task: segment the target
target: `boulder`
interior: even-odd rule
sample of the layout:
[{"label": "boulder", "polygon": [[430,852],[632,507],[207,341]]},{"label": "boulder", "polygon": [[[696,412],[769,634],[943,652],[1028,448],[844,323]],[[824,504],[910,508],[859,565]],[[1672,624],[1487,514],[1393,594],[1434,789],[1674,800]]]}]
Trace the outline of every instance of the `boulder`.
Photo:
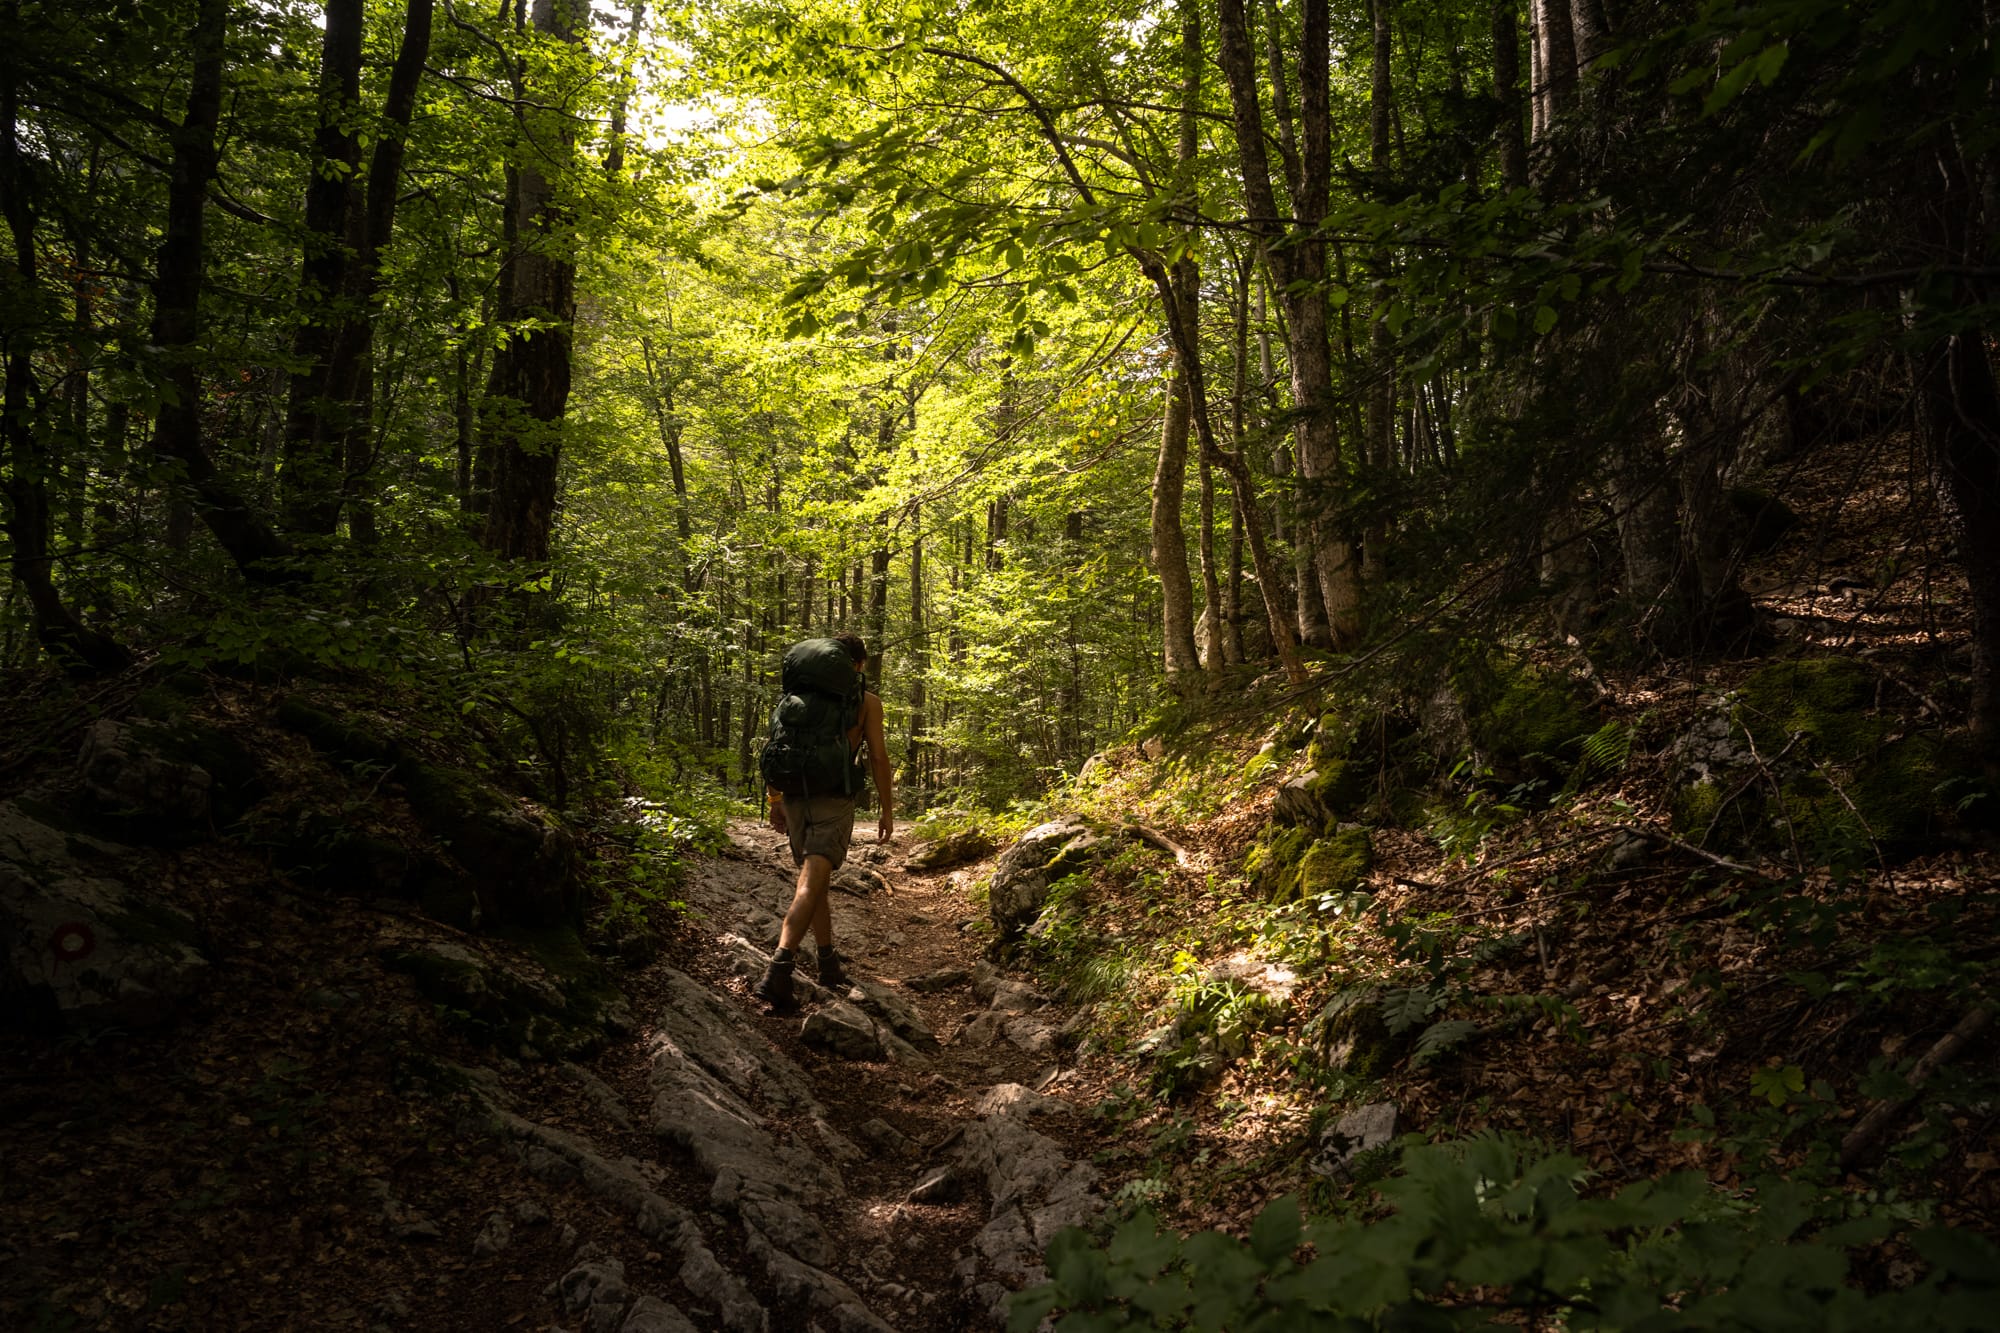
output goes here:
[{"label": "boulder", "polygon": [[929,871],[947,869],[982,859],[996,849],[994,839],[983,829],[973,826],[920,846],[909,855],[906,864],[913,870]]},{"label": "boulder", "polygon": [[906,1196],[907,1201],[920,1204],[943,1204],[955,1202],[961,1197],[964,1182],[953,1168],[947,1166],[929,1170],[911,1189]]},{"label": "boulder", "polygon": [[1040,914],[1052,885],[1066,876],[1086,869],[1115,850],[1118,843],[1078,816],[1069,816],[1031,829],[998,858],[989,891],[989,912],[1002,942],[1017,939]]},{"label": "boulder", "polygon": [[95,839],[62,833],[11,802],[0,804],[0,1013],[27,1023],[53,1023],[68,1019],[138,1025],[161,1021],[200,984],[209,964],[200,951],[200,930],[188,916],[114,877],[129,850]]},{"label": "boulder", "polygon": [[922,993],[931,993],[968,985],[972,982],[973,974],[967,967],[948,966],[905,979],[904,983],[909,989]]},{"label": "boulder", "polygon": [[477,949],[459,941],[429,937],[394,926],[383,933],[384,964],[411,977],[423,996],[444,1008],[466,1035],[525,1058],[573,1059],[600,1050],[607,1036],[630,1029],[630,1016],[622,1000],[587,960],[578,959],[576,972],[564,976],[530,959]]},{"label": "boulder", "polygon": [[937,1038],[923,1017],[909,1001],[889,987],[878,982],[859,981],[850,986],[845,999],[887,1026],[899,1037],[916,1047],[934,1049],[938,1044]]},{"label": "boulder", "polygon": [[1385,1101],[1366,1105],[1345,1113],[1322,1133],[1319,1152],[1311,1164],[1311,1171],[1323,1176],[1337,1177],[1346,1173],[1361,1154],[1388,1144],[1394,1139],[1398,1113],[1397,1104]]},{"label": "boulder", "polygon": [[955,1272],[966,1294],[1004,1316],[1007,1293],[1038,1282],[1046,1275],[1040,1259],[1054,1235],[1066,1227],[1089,1227],[1104,1205],[1096,1187],[1100,1174],[1089,1164],[1070,1160],[1060,1143],[1031,1126],[1031,1117],[1058,1104],[1020,1084],[998,1084],[979,1101],[979,1119],[965,1129],[957,1166],[965,1180],[983,1182],[990,1207],[989,1219]]},{"label": "boulder", "polygon": [[842,1000],[817,1009],[807,1016],[801,1027],[801,1040],[842,1058],[861,1061],[880,1061],[886,1057],[886,1050],[875,1022],[859,1008]]},{"label": "boulder", "polygon": [[77,765],[84,793],[105,813],[166,824],[208,822],[214,778],[201,764],[170,756],[162,728],[147,724],[129,724],[101,718],[87,730]]},{"label": "boulder", "polygon": [[1321,799],[1317,787],[1319,775],[1315,769],[1284,784],[1279,790],[1271,810],[1271,821],[1283,826],[1317,831],[1327,827],[1334,815]]},{"label": "boulder", "polygon": [[888,892],[889,888],[888,881],[879,871],[865,866],[850,865],[843,868],[831,878],[830,888],[859,897]]}]

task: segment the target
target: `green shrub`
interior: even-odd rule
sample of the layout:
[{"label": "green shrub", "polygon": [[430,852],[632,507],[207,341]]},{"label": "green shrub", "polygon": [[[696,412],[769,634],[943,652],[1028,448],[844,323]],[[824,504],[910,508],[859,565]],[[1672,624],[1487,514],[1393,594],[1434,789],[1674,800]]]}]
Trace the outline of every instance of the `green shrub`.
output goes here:
[{"label": "green shrub", "polygon": [[2000,1248],[1973,1231],[1933,1228],[1908,1237],[1930,1272],[1902,1290],[1867,1291],[1855,1283],[1849,1249],[1878,1242],[1896,1231],[1896,1222],[1880,1214],[1841,1219],[1809,1186],[1765,1180],[1746,1197],[1716,1192],[1701,1173],[1685,1172],[1629,1186],[1608,1199],[1579,1194],[1587,1170],[1575,1157],[1538,1155],[1490,1135],[1455,1144],[1410,1147],[1398,1175],[1377,1185],[1395,1212],[1375,1222],[1349,1218],[1303,1223],[1296,1200],[1282,1197],[1262,1211],[1243,1240],[1213,1230],[1185,1237],[1162,1232],[1150,1212],[1137,1215],[1102,1242],[1075,1228],[1056,1235],[1047,1252],[1050,1281],[1016,1296],[1009,1329],[1026,1333],[1058,1309],[1058,1333],[1106,1333],[1118,1329],[1339,1330],[1558,1327],[1570,1329],[1736,1329],[1760,1333],[1993,1329],[2000,1290]]}]

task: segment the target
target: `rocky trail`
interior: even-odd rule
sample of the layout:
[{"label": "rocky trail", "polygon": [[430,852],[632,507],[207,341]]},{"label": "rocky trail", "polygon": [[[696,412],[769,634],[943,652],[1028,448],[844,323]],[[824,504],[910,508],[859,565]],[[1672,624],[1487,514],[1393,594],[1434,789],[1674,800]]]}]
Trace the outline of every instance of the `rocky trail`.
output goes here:
[{"label": "rocky trail", "polygon": [[1036,1279],[1047,1238],[1097,1211],[1096,1170],[1076,1160],[1083,1117],[1066,1101],[1059,1010],[982,960],[967,869],[921,872],[895,847],[862,846],[838,879],[834,922],[856,985],[838,996],[801,977],[802,1010],[774,1016],[748,996],[791,896],[794,871],[779,835],[738,822],[724,854],[688,865],[680,939],[595,998],[592,1022],[531,953],[375,902],[234,896],[195,945],[132,925],[133,849],[57,833],[16,805],[3,806],[12,886],[88,941],[94,971],[56,994],[78,1013],[113,998],[181,1012],[164,1028],[101,1027],[87,1040],[13,1044],[0,1093],[8,1150],[0,1162],[0,1327],[19,1328],[563,1329],[572,1332],[985,1329],[1004,1323],[1007,1294]]},{"label": "rocky trail", "polygon": [[836,879],[835,932],[857,984],[838,996],[801,977],[802,1011],[773,1016],[748,996],[790,899],[793,872],[781,838],[766,827],[736,823],[726,855],[695,867],[684,889],[706,945],[681,967],[657,962],[628,987],[638,1020],[633,1038],[566,1076],[588,1103],[584,1131],[537,1122],[498,1081],[485,1084],[493,1126],[515,1143],[527,1174],[594,1199],[622,1223],[609,1238],[580,1244],[556,1287],[566,1317],[593,1331],[801,1326],[848,1330],[986,1328],[1004,1323],[1007,1293],[1039,1277],[1038,1254],[1055,1231],[1097,1211],[1096,1172],[1064,1146],[1079,1113],[1064,1100],[1058,1012],[1028,987],[982,962],[966,896],[967,871],[913,872],[891,847],[862,846]]},{"label": "rocky trail", "polygon": [[[140,722],[92,726],[76,774],[0,803],[0,1159],[0,1327],[31,1329],[564,1329],[569,1331],[983,1329],[1003,1325],[1008,1294],[1034,1281],[1049,1237],[1099,1211],[1082,1083],[1061,1055],[1075,1046],[1073,1016],[984,960],[984,945],[1038,905],[1069,848],[1096,844],[1081,826],[1057,822],[1000,858],[1002,892],[974,901],[987,847],[859,843],[834,885],[835,931],[855,984],[835,995],[800,974],[801,1011],[774,1016],[751,998],[796,876],[779,834],[739,820],[719,855],[683,858],[678,907],[639,926],[637,948],[604,929],[503,919],[469,930],[432,913],[506,886],[557,885],[573,855],[555,826],[474,787],[441,842],[456,858],[447,878],[394,806],[350,804],[347,827],[317,815],[209,832],[224,783],[168,746],[176,732]],[[276,731],[245,731],[260,747],[257,811],[315,809],[310,782],[351,794],[321,759]],[[275,876],[267,843],[296,824],[315,858],[290,877]],[[630,836],[671,815],[635,798],[616,823]],[[427,771],[404,760],[413,794]]]}]

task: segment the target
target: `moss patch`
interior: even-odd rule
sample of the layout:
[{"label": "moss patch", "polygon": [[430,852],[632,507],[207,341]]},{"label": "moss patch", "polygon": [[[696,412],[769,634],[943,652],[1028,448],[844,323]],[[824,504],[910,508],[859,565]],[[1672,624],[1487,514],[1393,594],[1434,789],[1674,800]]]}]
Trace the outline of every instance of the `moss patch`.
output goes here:
[{"label": "moss patch", "polygon": [[1874,712],[1879,676],[1865,665],[1842,658],[1819,658],[1773,664],[1750,675],[1740,688],[1737,716],[1767,759],[1781,750],[1793,734],[1804,734],[1816,758],[1845,763],[1867,756],[1881,744],[1889,729],[1889,720]]},{"label": "moss patch", "polygon": [[1599,721],[1569,680],[1526,663],[1499,659],[1460,671],[1457,683],[1472,741],[1497,768],[1521,768],[1537,756],[1564,762],[1574,759],[1582,740],[1598,728]]},{"label": "moss patch", "polygon": [[[420,992],[438,1006],[441,1016],[465,1035],[513,1054],[533,1054],[552,1059],[569,1059],[590,1054],[603,1047],[606,1036],[606,1015],[617,995],[599,971],[589,984],[568,977],[553,985],[452,943],[436,942],[393,951],[384,957],[388,967],[411,977]],[[574,944],[574,953],[582,955],[581,942]]]},{"label": "moss patch", "polygon": [[1245,858],[1244,870],[1253,887],[1264,895],[1275,899],[1284,897],[1296,883],[1298,862],[1310,844],[1309,835],[1302,829],[1268,824],[1254,842]]},{"label": "moss patch", "polygon": [[1373,864],[1371,839],[1366,828],[1350,827],[1315,840],[1303,829],[1273,824],[1266,826],[1245,858],[1245,872],[1255,890],[1276,903],[1299,898],[1350,893],[1359,888]]},{"label": "moss patch", "polygon": [[1366,828],[1350,827],[1336,832],[1313,843],[1300,860],[1297,881],[1300,896],[1312,898],[1352,893],[1360,888],[1373,864],[1372,843]]}]

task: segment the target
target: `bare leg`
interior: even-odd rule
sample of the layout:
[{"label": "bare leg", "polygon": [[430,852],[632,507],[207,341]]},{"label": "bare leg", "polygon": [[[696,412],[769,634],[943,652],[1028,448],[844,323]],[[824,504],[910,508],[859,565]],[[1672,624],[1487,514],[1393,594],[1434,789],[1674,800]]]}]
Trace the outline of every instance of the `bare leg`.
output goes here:
[{"label": "bare leg", "polygon": [[800,869],[794,900],[781,926],[779,944],[780,950],[796,950],[810,930],[819,944],[830,944],[832,936],[828,889],[833,867],[829,858],[818,855],[808,855]]}]

